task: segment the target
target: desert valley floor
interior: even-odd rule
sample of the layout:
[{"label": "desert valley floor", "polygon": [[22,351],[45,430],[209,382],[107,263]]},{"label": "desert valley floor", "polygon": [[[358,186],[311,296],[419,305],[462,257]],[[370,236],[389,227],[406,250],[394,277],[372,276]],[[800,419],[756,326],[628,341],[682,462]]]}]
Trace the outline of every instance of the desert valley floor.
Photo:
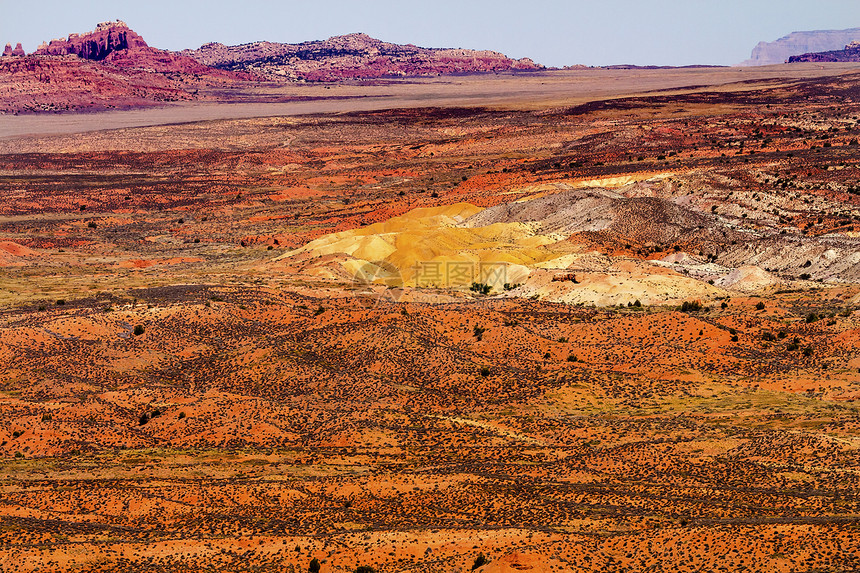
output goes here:
[{"label": "desert valley floor", "polygon": [[[0,569],[5,573],[37,571],[306,571],[314,558],[325,573],[371,567],[379,571],[625,571],[856,571],[860,561],[860,65],[798,65],[748,70],[553,71],[414,81],[248,93],[248,104],[183,105],[103,115],[0,116],[0,459]],[[268,108],[305,96],[301,109]]]}]

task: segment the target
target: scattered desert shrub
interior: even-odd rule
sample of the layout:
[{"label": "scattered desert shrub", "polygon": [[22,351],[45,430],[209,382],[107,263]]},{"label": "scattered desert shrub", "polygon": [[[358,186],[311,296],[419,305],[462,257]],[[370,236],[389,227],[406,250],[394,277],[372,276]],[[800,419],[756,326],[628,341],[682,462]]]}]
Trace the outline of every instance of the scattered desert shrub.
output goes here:
[{"label": "scattered desert shrub", "polygon": [[488,563],[488,559],[486,557],[483,553],[479,553],[474,562],[471,569],[473,571],[479,568]]},{"label": "scattered desert shrub", "polygon": [[143,326],[138,324],[134,328],[133,333],[135,336],[139,336],[144,334],[145,330]]},{"label": "scattered desert shrub", "polygon": [[702,310],[702,305],[700,301],[697,300],[693,301],[684,301],[680,308],[681,312],[696,312]]}]

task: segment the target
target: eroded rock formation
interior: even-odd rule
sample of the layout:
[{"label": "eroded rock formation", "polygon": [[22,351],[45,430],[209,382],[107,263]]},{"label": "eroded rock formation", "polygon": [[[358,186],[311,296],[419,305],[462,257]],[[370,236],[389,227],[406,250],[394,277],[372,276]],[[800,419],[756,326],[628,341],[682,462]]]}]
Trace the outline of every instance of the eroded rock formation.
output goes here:
[{"label": "eroded rock formation", "polygon": [[26,55],[21,43],[19,42],[14,49],[11,46],[8,42],[5,47],[4,51],[2,55],[3,57],[22,56]]},{"label": "eroded rock formation", "polygon": [[257,42],[234,46],[217,43],[209,43],[196,50],[184,50],[184,54],[204,64],[224,69],[255,72],[273,79],[281,78],[296,81],[336,81],[350,79],[414,76],[544,69],[529,58],[515,60],[495,51],[458,49],[428,49],[409,44],[402,45],[385,42],[360,33],[332,37],[327,40],[290,44],[267,42]]},{"label": "eroded rock formation", "polygon": [[98,24],[94,31],[82,35],[70,34],[68,38],[55,39],[48,43],[44,43],[35,51],[33,55],[76,55],[84,59],[100,61],[105,59],[110,54],[117,51],[138,48],[148,47],[143,38],[133,31],[123,22],[118,20],[114,22],[105,22]]}]

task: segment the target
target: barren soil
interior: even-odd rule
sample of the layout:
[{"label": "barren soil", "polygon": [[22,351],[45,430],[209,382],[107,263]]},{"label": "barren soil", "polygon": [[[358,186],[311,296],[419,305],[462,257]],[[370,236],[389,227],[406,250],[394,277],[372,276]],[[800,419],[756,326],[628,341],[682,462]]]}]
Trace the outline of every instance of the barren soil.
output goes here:
[{"label": "barren soil", "polygon": [[[290,90],[271,97],[334,96],[345,99],[187,107],[88,116],[0,117],[0,306],[0,570],[5,571],[305,571],[314,557],[326,573],[371,566],[380,571],[470,571],[480,553],[490,560],[477,571],[852,571],[859,568],[860,474],[860,88],[850,66],[804,66],[749,70],[610,70]],[[503,266],[504,276],[479,274]]]}]

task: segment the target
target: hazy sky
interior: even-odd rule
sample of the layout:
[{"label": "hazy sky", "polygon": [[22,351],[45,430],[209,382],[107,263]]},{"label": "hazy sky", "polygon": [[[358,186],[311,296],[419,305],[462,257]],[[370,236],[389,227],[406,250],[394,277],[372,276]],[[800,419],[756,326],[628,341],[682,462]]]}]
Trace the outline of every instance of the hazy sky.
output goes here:
[{"label": "hazy sky", "polygon": [[478,0],[441,0],[418,2],[403,0],[292,0],[272,1],[250,0],[110,0],[0,0],[0,43],[21,42],[29,53],[42,41],[92,30],[97,22],[122,18],[153,47],[172,49],[195,48],[211,40],[231,44],[267,40],[292,43],[360,31],[383,40],[432,47],[456,47],[498,50],[512,57],[529,57],[549,67],[575,64],[600,65],[630,63],[643,65],[734,64],[747,58],[758,40],[772,41],[793,31],[860,27],[860,0],[531,0],[523,2]]}]

